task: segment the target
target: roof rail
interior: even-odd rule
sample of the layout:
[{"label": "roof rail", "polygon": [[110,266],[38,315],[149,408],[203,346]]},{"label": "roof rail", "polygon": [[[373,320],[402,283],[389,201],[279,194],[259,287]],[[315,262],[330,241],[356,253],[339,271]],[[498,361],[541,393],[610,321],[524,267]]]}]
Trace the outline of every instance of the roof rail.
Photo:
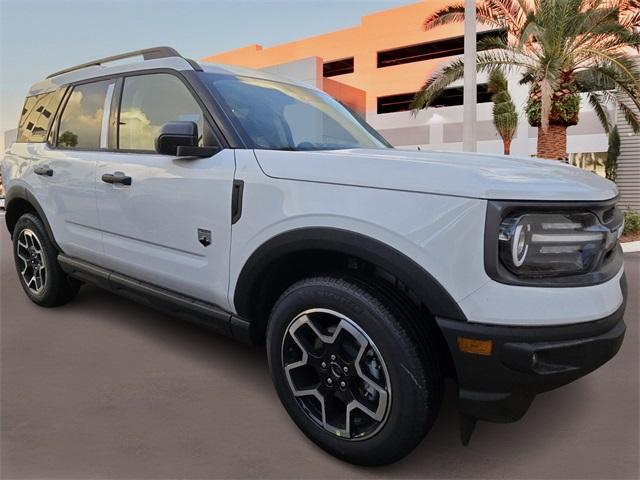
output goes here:
[{"label": "roof rail", "polygon": [[142,56],[144,60],[148,60],[172,57],[176,57],[183,58],[196,70],[202,71],[202,68],[193,60],[182,57],[176,50],[171,47],[163,46],[159,46],[120,54],[95,60],[61,70],[47,76],[47,79],[67,73],[89,67],[94,66],[99,66],[105,63],[137,56]]}]

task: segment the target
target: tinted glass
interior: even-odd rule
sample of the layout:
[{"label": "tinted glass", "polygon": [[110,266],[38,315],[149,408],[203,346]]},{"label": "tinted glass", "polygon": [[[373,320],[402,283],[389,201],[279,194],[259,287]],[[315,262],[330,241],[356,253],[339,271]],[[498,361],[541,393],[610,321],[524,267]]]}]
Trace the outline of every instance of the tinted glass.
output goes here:
[{"label": "tinted glass", "polygon": [[[378,52],[378,68],[382,68],[397,65],[422,61],[464,54],[464,36],[458,36],[419,44],[411,45],[394,49]],[[477,33],[477,43],[490,38],[500,38],[506,41],[507,32],[503,29],[499,29]],[[478,47],[478,52],[486,49],[481,43]]]},{"label": "tinted glass", "polygon": [[323,64],[323,77],[329,77],[352,73],[354,72],[354,58],[350,56],[350,58],[328,62]]},{"label": "tinted glass", "polygon": [[75,86],[63,110],[58,131],[58,145],[66,148],[89,149],[100,149],[101,132],[103,128],[103,118],[108,88],[114,83],[113,79],[104,81]]},{"label": "tinted glass", "polygon": [[152,74],[125,78],[120,112],[119,149],[153,151],[155,139],[158,135],[162,125],[170,121],[193,121],[198,125],[199,145],[202,145],[203,123],[203,114],[202,110],[190,92],[180,79],[171,74]]},{"label": "tinted glass", "polygon": [[18,128],[17,142],[44,142],[49,128],[61,99],[63,91],[59,90],[36,96],[28,97],[25,102]]},{"label": "tinted glass", "polygon": [[[417,92],[408,93],[379,97],[377,98],[377,113],[380,114],[405,111],[411,110],[411,104]],[[458,106],[463,105],[464,96],[463,95],[463,87],[451,87],[446,89],[431,103],[430,108]],[[488,90],[487,84],[477,84],[477,103],[486,103],[491,102],[492,95]]]},{"label": "tinted glass", "polygon": [[220,100],[227,113],[252,144],[254,148],[265,149],[296,150],[323,150],[353,148],[387,148],[388,144],[371,128],[365,128],[345,107],[323,92],[290,84],[248,77],[237,77],[225,75],[203,74],[204,82]]}]

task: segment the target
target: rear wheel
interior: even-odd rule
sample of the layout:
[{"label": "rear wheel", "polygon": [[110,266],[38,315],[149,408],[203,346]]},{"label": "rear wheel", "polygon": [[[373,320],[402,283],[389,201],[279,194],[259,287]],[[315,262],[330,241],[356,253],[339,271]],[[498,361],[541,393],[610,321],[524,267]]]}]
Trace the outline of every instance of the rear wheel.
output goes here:
[{"label": "rear wheel", "polygon": [[57,259],[58,252],[48,235],[41,220],[35,215],[29,213],[21,216],[16,223],[13,233],[13,249],[16,268],[21,285],[25,292],[33,302],[39,305],[49,307],[57,306],[66,303],[76,296],[81,283],[68,277],[59,266]]},{"label": "rear wheel", "polygon": [[267,340],[269,363],[274,383],[281,401],[294,421],[312,441],[332,454],[349,462],[365,465],[382,465],[398,460],[410,452],[424,437],[437,414],[442,387],[442,376],[436,362],[427,362],[419,344],[406,330],[406,322],[399,310],[375,297],[364,287],[340,278],[320,277],[303,280],[293,285],[279,299],[272,312],[268,327]]}]

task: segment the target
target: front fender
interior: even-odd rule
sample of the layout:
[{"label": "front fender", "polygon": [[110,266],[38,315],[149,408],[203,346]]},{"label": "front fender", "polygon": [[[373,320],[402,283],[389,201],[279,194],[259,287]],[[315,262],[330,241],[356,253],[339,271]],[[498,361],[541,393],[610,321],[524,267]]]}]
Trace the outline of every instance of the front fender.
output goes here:
[{"label": "front fender", "polygon": [[340,253],[356,257],[379,267],[392,274],[411,289],[418,296],[434,315],[460,320],[467,320],[453,298],[432,275],[410,258],[397,250],[377,240],[355,232],[336,228],[320,227],[294,229],[283,233],[272,238],[259,247],[249,258],[242,269],[235,287],[234,301],[236,309],[241,316],[247,316],[251,306],[254,288],[270,264],[287,255],[307,250],[319,250]]}]

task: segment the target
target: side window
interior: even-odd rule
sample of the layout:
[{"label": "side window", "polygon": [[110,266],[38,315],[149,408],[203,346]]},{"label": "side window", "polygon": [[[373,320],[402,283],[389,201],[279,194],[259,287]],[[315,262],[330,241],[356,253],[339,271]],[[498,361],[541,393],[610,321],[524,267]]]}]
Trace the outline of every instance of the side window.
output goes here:
[{"label": "side window", "polygon": [[106,148],[106,141],[108,120],[105,116],[105,111],[108,111],[113,92],[114,80],[108,80],[78,85],[74,87],[67,101],[61,116],[58,131],[57,145],[61,147],[93,150],[102,148]]},{"label": "side window", "polygon": [[18,127],[17,138],[16,142],[28,142],[30,137],[31,131],[33,128],[33,122],[29,123],[29,119],[32,115],[37,98],[38,97],[32,96],[26,98],[25,103],[22,110],[21,116]]},{"label": "side window", "polygon": [[199,145],[203,145],[203,129],[204,123],[202,110],[185,85],[175,75],[165,74],[151,74],[145,75],[125,77],[121,102],[119,124],[119,149],[132,150],[154,151],[155,140],[163,124],[170,121],[193,121],[198,125]]},{"label": "side window", "polygon": [[18,128],[17,142],[44,142],[52,120],[62,97],[63,89],[58,90],[35,96],[28,97],[25,102]]}]

